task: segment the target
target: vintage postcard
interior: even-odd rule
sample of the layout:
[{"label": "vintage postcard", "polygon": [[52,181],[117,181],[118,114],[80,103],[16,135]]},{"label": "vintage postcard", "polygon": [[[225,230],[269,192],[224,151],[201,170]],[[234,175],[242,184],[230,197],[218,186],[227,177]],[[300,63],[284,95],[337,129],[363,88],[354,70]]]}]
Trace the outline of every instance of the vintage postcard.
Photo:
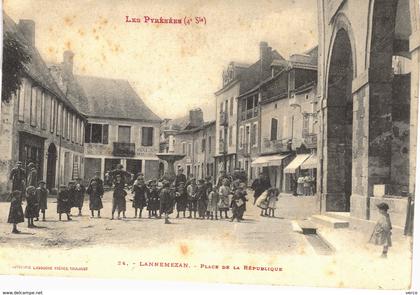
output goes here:
[{"label": "vintage postcard", "polygon": [[161,280],[328,287],[410,290],[412,269],[420,57],[420,3],[416,0],[265,0],[256,1],[188,0],[183,1],[143,0],[4,0],[2,15],[3,41],[0,128],[0,274],[18,275]]}]

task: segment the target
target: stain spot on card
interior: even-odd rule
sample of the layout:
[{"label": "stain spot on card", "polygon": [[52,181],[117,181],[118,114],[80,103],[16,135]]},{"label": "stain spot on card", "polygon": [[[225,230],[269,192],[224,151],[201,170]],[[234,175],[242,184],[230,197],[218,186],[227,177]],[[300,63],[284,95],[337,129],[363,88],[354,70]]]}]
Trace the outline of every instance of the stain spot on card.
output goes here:
[{"label": "stain spot on card", "polygon": [[180,244],[180,251],[184,256],[188,255],[189,251],[189,248],[187,244]]}]

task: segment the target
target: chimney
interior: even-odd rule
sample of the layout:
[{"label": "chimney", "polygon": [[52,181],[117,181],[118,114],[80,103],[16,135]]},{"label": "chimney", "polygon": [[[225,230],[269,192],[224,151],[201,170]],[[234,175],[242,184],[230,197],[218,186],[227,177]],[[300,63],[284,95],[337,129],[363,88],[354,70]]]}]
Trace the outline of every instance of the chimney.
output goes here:
[{"label": "chimney", "polygon": [[190,126],[193,128],[197,127],[202,126],[204,122],[203,119],[203,113],[201,109],[199,108],[188,111],[190,112],[189,113],[189,116]]},{"label": "chimney", "polygon": [[20,29],[24,36],[31,45],[35,46],[35,23],[33,20],[25,19],[20,19],[18,25],[19,29]]},{"label": "chimney", "polygon": [[260,81],[264,80],[267,76],[267,72],[269,76],[271,73],[270,69],[271,57],[271,47],[269,47],[267,42],[262,41],[260,44]]},{"label": "chimney", "polygon": [[72,76],[73,74],[73,63],[74,53],[71,51],[69,50],[65,50],[63,54],[63,70],[64,74],[67,78]]}]

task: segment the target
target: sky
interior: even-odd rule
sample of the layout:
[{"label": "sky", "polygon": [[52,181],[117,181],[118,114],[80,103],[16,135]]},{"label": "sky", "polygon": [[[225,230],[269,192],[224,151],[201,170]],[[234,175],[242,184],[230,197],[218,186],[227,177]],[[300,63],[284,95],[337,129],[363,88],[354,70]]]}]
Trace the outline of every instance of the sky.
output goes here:
[{"label": "sky", "polygon": [[[145,103],[161,118],[174,118],[186,115],[189,109],[201,107],[206,120],[215,119],[215,99],[214,92],[221,88],[223,71],[230,61],[253,63],[259,58],[259,43],[264,40],[286,58],[295,53],[301,53],[317,45],[317,0],[260,0],[256,1],[242,0],[225,1],[219,0],[200,1],[196,0],[169,1],[157,0],[150,1],[138,0],[74,0],[70,1],[54,0],[3,0],[4,10],[16,23],[20,19],[32,19],[36,22],[35,44],[46,62],[62,62],[63,51],[71,49],[74,53],[74,74],[87,75],[128,80]],[[147,24],[143,22],[145,15],[154,18],[186,18],[205,17],[206,24]],[[141,19],[141,23],[126,23],[126,17]]]}]

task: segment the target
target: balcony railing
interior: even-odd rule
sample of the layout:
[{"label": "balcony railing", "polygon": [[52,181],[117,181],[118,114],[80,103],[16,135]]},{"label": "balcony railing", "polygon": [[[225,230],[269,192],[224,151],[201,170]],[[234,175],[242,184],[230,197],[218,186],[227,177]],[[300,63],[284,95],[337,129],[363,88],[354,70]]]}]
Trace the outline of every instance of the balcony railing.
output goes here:
[{"label": "balcony railing", "polygon": [[308,135],[304,136],[304,142],[307,148],[316,148],[317,146],[317,134],[306,134]]},{"label": "balcony railing", "polygon": [[244,111],[241,112],[241,116],[240,117],[241,121],[247,120],[258,116],[258,107]]},{"label": "balcony railing", "polygon": [[228,113],[223,111],[221,112],[220,113],[220,125],[223,126],[227,126],[228,124]]},{"label": "balcony railing", "polygon": [[115,142],[113,142],[113,154],[114,156],[125,157],[130,157],[135,156],[135,143]]},{"label": "balcony railing", "polygon": [[286,141],[288,140],[280,139],[276,140],[272,140],[268,138],[264,138],[263,141],[263,145],[265,149],[268,149],[274,152],[284,152],[289,151],[290,147],[290,142]]}]

